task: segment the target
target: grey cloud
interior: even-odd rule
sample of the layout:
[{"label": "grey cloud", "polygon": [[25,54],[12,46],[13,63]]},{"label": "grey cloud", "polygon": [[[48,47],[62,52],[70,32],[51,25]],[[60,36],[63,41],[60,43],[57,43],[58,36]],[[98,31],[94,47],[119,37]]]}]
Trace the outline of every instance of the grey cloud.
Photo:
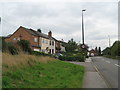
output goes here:
[{"label": "grey cloud", "polygon": [[[83,2],[74,2],[54,3],[33,3],[24,2],[20,3],[6,3],[2,6],[4,6],[3,19],[7,20],[7,23],[4,22],[2,23],[4,31],[3,30],[3,35],[6,35],[13,32],[21,25],[25,26],[26,27],[35,29],[40,28],[42,29],[42,32],[46,33],[49,31],[47,30],[52,30],[55,35],[54,35],[57,39],[61,39],[62,38],[66,41],[67,41],[71,38],[74,38],[77,42],[80,41],[81,41],[81,10],[85,8],[87,10],[84,14],[85,28],[85,35],[86,43],[91,44],[91,41],[96,42],[100,40],[105,40],[108,34],[110,34],[111,38],[116,38],[117,30],[111,31],[114,29],[116,29],[117,23],[117,6],[116,8],[117,3],[97,3],[87,2],[89,3]],[[93,46],[101,45],[100,43],[95,43],[95,45]]]}]

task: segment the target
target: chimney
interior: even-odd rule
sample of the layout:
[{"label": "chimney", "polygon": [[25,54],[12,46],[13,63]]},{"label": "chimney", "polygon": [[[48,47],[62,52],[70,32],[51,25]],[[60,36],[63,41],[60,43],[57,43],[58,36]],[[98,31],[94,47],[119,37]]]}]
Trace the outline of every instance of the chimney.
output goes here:
[{"label": "chimney", "polygon": [[41,29],[37,29],[37,31],[41,33]]},{"label": "chimney", "polygon": [[48,33],[49,38],[50,37],[52,37],[52,32],[50,30]]}]

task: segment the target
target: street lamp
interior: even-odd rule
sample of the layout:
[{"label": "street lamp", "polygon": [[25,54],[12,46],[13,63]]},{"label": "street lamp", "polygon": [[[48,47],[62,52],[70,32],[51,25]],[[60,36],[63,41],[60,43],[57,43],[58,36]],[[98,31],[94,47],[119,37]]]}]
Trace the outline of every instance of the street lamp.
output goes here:
[{"label": "street lamp", "polygon": [[83,12],[87,10],[85,9],[83,9],[82,12],[82,36],[83,46],[84,48],[84,27],[83,16]]}]

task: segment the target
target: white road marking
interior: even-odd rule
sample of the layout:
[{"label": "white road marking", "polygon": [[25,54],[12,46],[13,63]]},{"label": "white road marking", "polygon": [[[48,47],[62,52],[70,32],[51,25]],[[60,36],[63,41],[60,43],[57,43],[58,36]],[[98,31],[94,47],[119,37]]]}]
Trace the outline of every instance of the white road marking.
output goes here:
[{"label": "white road marking", "polygon": [[110,63],[110,61],[105,61],[108,63]]},{"label": "white road marking", "polygon": [[115,65],[119,67],[120,67],[120,65],[116,64]]}]

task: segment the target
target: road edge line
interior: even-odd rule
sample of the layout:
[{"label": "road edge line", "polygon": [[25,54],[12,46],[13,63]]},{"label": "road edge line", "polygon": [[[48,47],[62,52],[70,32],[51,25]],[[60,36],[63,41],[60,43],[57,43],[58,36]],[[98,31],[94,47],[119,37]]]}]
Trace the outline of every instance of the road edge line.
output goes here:
[{"label": "road edge line", "polygon": [[93,62],[91,58],[91,62],[93,66],[100,76],[106,84],[108,88],[112,88],[111,84],[108,82],[100,72],[96,66]]}]

